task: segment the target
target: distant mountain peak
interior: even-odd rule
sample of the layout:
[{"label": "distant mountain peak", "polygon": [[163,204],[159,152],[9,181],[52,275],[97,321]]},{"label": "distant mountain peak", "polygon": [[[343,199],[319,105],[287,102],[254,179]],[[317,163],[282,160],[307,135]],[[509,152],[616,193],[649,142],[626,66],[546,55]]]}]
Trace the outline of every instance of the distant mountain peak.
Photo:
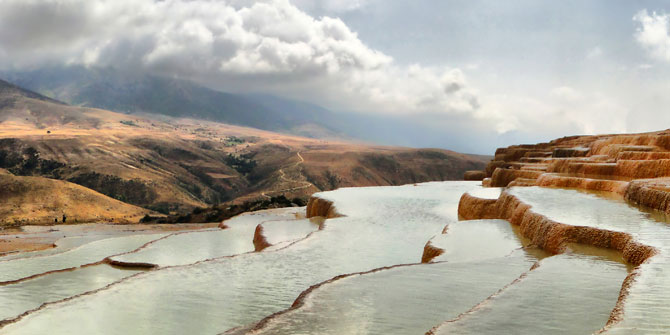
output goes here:
[{"label": "distant mountain peak", "polygon": [[0,79],[0,99],[5,99],[14,96],[18,95],[23,97],[56,103],[60,104],[64,104],[63,102],[50,98],[30,90],[21,87],[13,84],[4,80]]}]

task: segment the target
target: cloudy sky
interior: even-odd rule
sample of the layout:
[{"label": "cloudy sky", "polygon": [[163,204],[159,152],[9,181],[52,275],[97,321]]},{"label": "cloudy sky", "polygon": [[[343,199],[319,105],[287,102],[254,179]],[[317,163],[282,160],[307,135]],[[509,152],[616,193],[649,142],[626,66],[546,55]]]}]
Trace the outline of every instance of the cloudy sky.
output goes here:
[{"label": "cloudy sky", "polygon": [[670,13],[670,6],[662,1],[597,0],[581,1],[376,0],[231,0],[223,1],[187,0],[0,0],[0,70],[25,69],[67,64],[94,66],[114,66],[189,79],[221,90],[237,92],[264,92],[316,103],[334,111],[382,117],[407,125],[407,132],[393,128],[377,139],[385,143],[449,148],[465,152],[490,153],[495,147],[518,143],[543,141],[567,135],[650,131],[670,128]]}]

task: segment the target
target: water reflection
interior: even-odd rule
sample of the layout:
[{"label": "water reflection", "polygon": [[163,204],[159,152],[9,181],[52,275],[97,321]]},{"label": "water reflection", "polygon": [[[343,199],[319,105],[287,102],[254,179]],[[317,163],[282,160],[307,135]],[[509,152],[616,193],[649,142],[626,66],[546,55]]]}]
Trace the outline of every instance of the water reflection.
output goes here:
[{"label": "water reflection", "polygon": [[505,290],[473,311],[442,325],[435,333],[440,334],[499,334],[503,333],[526,334],[589,334],[597,331],[605,325],[617,300],[621,284],[627,273],[625,264],[614,262],[602,257],[576,254],[565,254],[551,257],[542,260],[539,267],[530,272],[520,281]]},{"label": "water reflection", "polygon": [[638,242],[656,247],[661,253],[641,265],[639,275],[630,289],[629,295],[625,301],[623,320],[608,331],[617,334],[666,334],[670,332],[670,323],[663,321],[670,312],[670,307],[663,302],[670,300],[670,271],[667,270],[670,264],[670,228],[667,223],[655,220],[657,217],[652,216],[622,202],[604,199],[595,195],[569,190],[533,188],[514,188],[510,192],[532,206],[533,210],[561,223],[589,226],[630,233]]}]

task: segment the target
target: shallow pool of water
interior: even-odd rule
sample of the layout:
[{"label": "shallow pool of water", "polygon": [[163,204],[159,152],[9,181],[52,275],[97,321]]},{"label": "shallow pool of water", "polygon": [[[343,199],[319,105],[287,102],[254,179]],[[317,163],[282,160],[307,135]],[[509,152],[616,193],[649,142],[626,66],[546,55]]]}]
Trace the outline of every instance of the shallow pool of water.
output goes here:
[{"label": "shallow pool of water", "polygon": [[[369,188],[347,189],[321,194],[324,198],[335,201],[339,212],[349,216],[329,220],[323,229],[307,239],[288,248],[277,251],[241,255],[232,258],[206,262],[191,266],[170,268],[142,274],[102,292],[47,308],[3,329],[7,333],[26,334],[48,327],[53,334],[88,334],[102,328],[108,333],[127,334],[160,333],[164,334],[213,333],[248,324],[288,307],[299,294],[310,286],[341,274],[364,271],[390,265],[420,262],[424,244],[448,223],[457,221],[455,208],[462,193],[477,186],[472,182],[432,183],[389,188]],[[50,320],[62,320],[56,325]]]},{"label": "shallow pool of water", "polygon": [[106,257],[134,250],[151,241],[165,236],[165,234],[151,234],[147,235],[136,235],[104,239],[92,242],[61,253],[50,255],[0,262],[0,282],[4,282],[16,280],[47,272],[71,268],[101,261]]},{"label": "shallow pool of water", "polygon": [[272,245],[279,245],[286,242],[291,242],[303,238],[313,232],[317,231],[320,225],[320,221],[317,217],[312,219],[290,220],[284,220],[270,221],[262,223],[263,230],[263,234],[266,238],[267,242]]},{"label": "shallow pool of water", "polygon": [[7,302],[0,305],[0,320],[16,317],[26,311],[37,308],[44,303],[57,301],[86,292],[98,289],[123,278],[136,274],[138,270],[120,270],[105,264],[102,264],[44,276],[14,284],[0,286],[0,301]]},{"label": "shallow pool of water", "polygon": [[311,293],[305,301],[305,306],[277,317],[257,334],[399,334],[423,334],[433,326],[447,319],[456,317],[488,297],[517,278],[529,269],[535,261],[534,257],[522,253],[468,263],[443,263],[425,264],[396,268],[369,274],[357,275],[327,284]]},{"label": "shallow pool of water", "polygon": [[148,263],[163,266],[170,266],[191,264],[200,261],[214,258],[234,255],[254,251],[253,239],[256,226],[261,223],[270,221],[295,219],[296,212],[304,212],[304,209],[289,208],[271,211],[262,211],[240,215],[226,221],[227,229],[212,229],[194,232],[177,233],[154,243],[136,252],[113,257],[112,260],[135,263]]},{"label": "shallow pool of water", "polygon": [[0,257],[0,262],[16,259],[26,258],[51,255],[64,252],[91,242],[111,237],[105,236],[93,235],[95,236],[80,236],[64,237],[59,239],[54,243],[56,246],[52,248],[37,251],[13,253],[5,255]]},{"label": "shallow pool of water", "polygon": [[463,221],[450,224],[445,228],[445,233],[436,236],[430,241],[431,245],[444,250],[443,254],[434,258],[433,262],[443,261],[456,262],[470,262],[490,258],[495,258],[509,254],[523,246],[522,240],[512,227],[509,222],[502,220],[475,220],[473,221]]},{"label": "shallow pool of water", "polygon": [[606,323],[617,300],[621,285],[628,272],[626,265],[602,257],[576,254],[565,254],[542,259],[539,267],[529,272],[527,276],[470,312],[438,327],[436,334],[590,334],[602,328]]},{"label": "shallow pool of water", "polygon": [[502,191],[503,188],[497,187],[477,187],[479,188],[475,188],[472,190],[468,191],[469,194],[475,197],[485,199],[497,199],[500,195]]},{"label": "shallow pool of water", "polygon": [[623,320],[609,331],[618,334],[663,334],[670,333],[670,322],[663,321],[670,313],[670,308],[664,301],[670,301],[670,253],[670,226],[665,222],[658,221],[652,216],[622,202],[602,198],[591,194],[571,190],[549,189],[533,187],[529,188],[513,188],[510,192],[532,206],[534,211],[559,222],[574,225],[582,225],[627,232],[634,236],[639,242],[656,247],[661,253],[640,266],[640,274],[630,289],[630,293],[625,302]]},{"label": "shallow pool of water", "polygon": [[[308,295],[303,306],[274,319],[263,331],[268,334],[420,334],[451,319],[458,320],[442,326],[468,333],[492,333],[498,324],[497,333],[552,333],[562,322],[567,333],[589,333],[602,327],[615,303],[627,267],[609,257],[594,254],[565,255],[547,258],[522,280],[508,285],[546,254],[519,247],[527,243],[508,222],[497,220],[458,222],[457,210],[459,199],[465,191],[482,192],[478,182],[443,182],[394,187],[348,188],[316,195],[333,202],[343,217],[326,220],[322,230],[308,220],[296,219],[295,208],[242,215],[226,222],[228,229],[173,234],[136,252],[117,257],[126,261],[159,264],[162,268],[138,274],[98,292],[50,305],[0,329],[2,334],[94,334],[218,334],[237,327],[251,327],[269,315],[288,309],[303,292],[313,285],[324,284]],[[560,222],[628,230],[636,225],[620,221],[638,220],[637,238],[663,243],[664,238],[655,237],[650,232],[666,227],[624,204],[573,191],[529,188],[511,190],[519,197],[537,207],[533,209]],[[91,267],[43,277],[45,289],[61,292],[59,297],[43,297],[48,301],[103,286],[117,278],[112,267]],[[89,251],[91,258],[125,248],[103,239],[53,256],[57,265],[82,263],[81,250]],[[33,306],[40,300],[19,298],[28,287],[7,285],[3,301],[18,301],[8,315]],[[259,224],[263,224],[267,238],[281,247],[252,253],[254,229]],[[418,264],[428,240],[446,252],[432,264]],[[45,264],[33,261],[38,258],[17,260],[13,266],[24,265],[33,270]],[[462,317],[458,317],[503,288],[499,295]],[[96,283],[87,284],[84,270],[91,271]],[[38,285],[39,281],[28,280],[19,284]],[[338,280],[330,280],[344,274],[355,274]],[[572,250],[588,253],[576,246]],[[40,289],[32,286],[36,297]],[[68,291],[69,286],[82,288]],[[641,297],[650,294],[639,291]]]}]

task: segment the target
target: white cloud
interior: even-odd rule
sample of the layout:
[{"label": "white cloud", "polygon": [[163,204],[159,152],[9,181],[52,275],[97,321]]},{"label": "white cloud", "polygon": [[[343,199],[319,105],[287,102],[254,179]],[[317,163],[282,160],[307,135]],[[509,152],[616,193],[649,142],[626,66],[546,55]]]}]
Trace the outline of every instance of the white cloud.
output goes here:
[{"label": "white cloud", "polygon": [[550,90],[545,98],[503,94],[483,95],[482,100],[482,109],[476,112],[481,120],[490,120],[492,126],[499,134],[515,131],[520,131],[532,134],[555,134],[552,136],[564,136],[570,134],[587,134],[620,133],[627,131],[626,121],[629,111],[620,102],[601,93],[584,92],[569,86],[562,86]]},{"label": "white cloud", "polygon": [[627,132],[626,121],[629,111],[616,100],[599,92],[582,92],[570,86],[562,86],[552,90],[551,94],[553,99],[546,101],[554,110],[554,114],[573,125],[584,134],[615,133]]},{"label": "white cloud", "polygon": [[359,9],[366,6],[371,0],[292,0],[291,2],[297,6],[302,9],[311,10],[322,10],[327,12],[331,12],[338,13],[351,11]]},{"label": "white cloud", "polygon": [[[150,0],[0,0],[0,66],[20,68],[62,63],[136,68],[166,75],[176,75],[226,89],[232,89],[280,92],[293,96],[306,96],[344,109],[406,114],[425,112],[442,113],[467,113],[479,108],[475,91],[467,86],[465,76],[460,70],[446,67],[402,66],[395,64],[393,58],[368,46],[340,19],[328,17],[314,18],[286,0],[245,1],[177,0],[154,1]],[[327,1],[321,4],[341,9],[363,6],[364,1]]]},{"label": "white cloud", "polygon": [[[365,44],[342,20],[327,16],[315,18],[287,0],[230,0],[226,1],[200,0],[0,0],[0,68],[25,68],[56,64],[76,64],[121,67],[186,78],[224,90],[269,92],[319,103],[335,109],[403,115],[430,120],[447,120],[451,117],[462,119],[472,118],[473,127],[484,124],[493,131],[503,133],[521,130],[537,133],[559,128],[567,133],[606,131],[626,128],[617,122],[625,119],[626,109],[600,95],[582,93],[571,87],[558,87],[543,98],[509,94],[485,94],[475,89],[461,69],[442,66],[400,65],[390,56]],[[317,5],[332,11],[354,10],[366,5],[368,1],[321,1],[297,0],[301,6]],[[589,53],[596,56],[603,51],[596,47]],[[475,70],[479,65],[473,64],[465,68]],[[644,28],[638,34],[646,36]]]},{"label": "white cloud", "polygon": [[479,70],[480,66],[480,64],[476,63],[470,63],[465,65],[465,69],[470,71],[474,71]]},{"label": "white cloud", "polygon": [[666,14],[659,14],[655,12],[649,14],[647,10],[641,10],[632,19],[640,24],[634,36],[636,40],[653,58],[664,61],[670,61],[670,37],[669,33],[670,25],[670,16]]},{"label": "white cloud", "polygon": [[562,86],[554,89],[551,92],[553,96],[561,100],[569,102],[574,102],[580,99],[581,98],[581,94],[573,88],[568,86]]},{"label": "white cloud", "polygon": [[626,122],[629,111],[612,98],[600,93],[594,93],[578,101],[559,103],[555,105],[562,110],[565,118],[575,125],[585,134],[624,133],[628,131]]},{"label": "white cloud", "polygon": [[603,51],[601,47],[597,46],[587,51],[589,52],[586,53],[586,59],[587,59],[591,60],[600,58],[603,54]]}]

